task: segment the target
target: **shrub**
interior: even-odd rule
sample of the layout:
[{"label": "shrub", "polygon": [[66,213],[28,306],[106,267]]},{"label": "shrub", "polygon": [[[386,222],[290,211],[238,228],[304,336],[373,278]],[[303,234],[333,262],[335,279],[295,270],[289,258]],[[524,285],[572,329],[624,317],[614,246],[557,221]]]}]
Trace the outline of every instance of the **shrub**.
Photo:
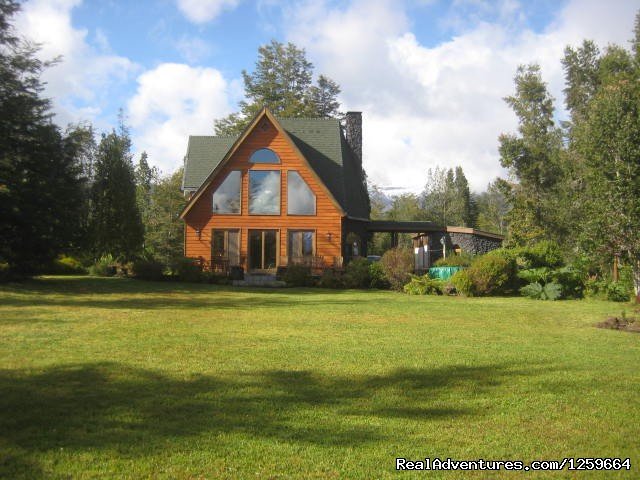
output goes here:
[{"label": "shrub", "polygon": [[470,266],[475,256],[464,252],[458,255],[450,255],[445,258],[441,258],[437,260],[433,265],[437,267],[444,266],[457,266],[466,267]]},{"label": "shrub", "polygon": [[390,285],[389,281],[386,276],[382,264],[379,262],[374,262],[369,265],[370,287],[376,289],[389,289]]},{"label": "shrub", "polygon": [[410,280],[410,275],[413,270],[414,264],[414,255],[412,250],[398,247],[386,251],[380,260],[385,274],[391,286],[395,290],[402,290],[403,286]]},{"label": "shrub", "polygon": [[343,277],[344,284],[346,288],[369,288],[371,284],[370,265],[366,258],[355,258],[347,264]]},{"label": "shrub", "polygon": [[473,283],[469,275],[469,271],[465,269],[457,272],[450,278],[450,281],[455,288],[456,292],[461,295],[468,296],[473,296],[474,294]]},{"label": "shrub", "polygon": [[180,280],[186,282],[198,282],[202,280],[202,269],[199,263],[198,259],[183,257],[177,259],[173,261],[172,269],[177,275]]},{"label": "shrub", "polygon": [[443,283],[441,280],[433,279],[428,275],[419,276],[411,275],[411,279],[409,283],[405,284],[403,288],[404,292],[410,295],[442,295]]},{"label": "shrub", "polygon": [[581,272],[572,267],[564,267],[559,269],[553,270],[547,267],[543,267],[523,270],[518,273],[518,277],[528,282],[528,285],[520,289],[521,294],[530,298],[555,300],[561,297],[568,298],[579,298],[582,296],[584,285]]},{"label": "shrub", "polygon": [[106,254],[108,255],[104,255],[98,260],[89,268],[89,272],[91,275],[108,277],[116,275],[117,269],[117,264],[114,258],[111,254]]},{"label": "shrub", "polygon": [[80,275],[88,273],[86,269],[79,260],[73,257],[65,255],[59,255],[47,269],[47,272],[55,275]]},{"label": "shrub", "polygon": [[606,296],[607,300],[618,302],[625,302],[629,301],[631,296],[627,286],[620,282],[609,282],[606,286]]},{"label": "shrub", "polygon": [[528,269],[546,267],[553,269],[563,266],[564,262],[562,251],[559,245],[556,242],[544,240],[530,246],[511,249],[512,254],[521,268]]},{"label": "shrub", "polygon": [[313,283],[311,273],[311,269],[309,266],[301,265],[289,265],[287,269],[283,276],[283,280],[290,286],[302,287],[303,286],[311,286]]},{"label": "shrub", "polygon": [[514,288],[517,282],[517,267],[515,261],[512,256],[506,253],[495,250],[474,260],[468,271],[469,277],[473,285],[473,293],[480,296],[489,295],[503,294]]},{"label": "shrub", "polygon": [[625,284],[621,282],[610,282],[603,280],[590,279],[585,282],[584,296],[588,297],[619,302],[626,302],[630,300],[631,296],[631,292]]},{"label": "shrub", "polygon": [[344,285],[342,279],[341,274],[336,271],[331,269],[328,269],[323,271],[322,275],[319,281],[319,286],[323,288],[330,288],[335,289],[342,288]]},{"label": "shrub", "polygon": [[138,279],[155,281],[163,279],[163,265],[159,262],[152,258],[144,258],[133,261],[128,269],[129,274]]}]

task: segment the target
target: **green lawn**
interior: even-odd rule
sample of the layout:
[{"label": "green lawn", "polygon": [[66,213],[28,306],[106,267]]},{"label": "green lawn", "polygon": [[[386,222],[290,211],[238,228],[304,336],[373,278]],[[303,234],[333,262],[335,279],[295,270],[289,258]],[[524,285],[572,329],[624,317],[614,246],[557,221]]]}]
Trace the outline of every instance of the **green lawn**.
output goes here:
[{"label": "green lawn", "polygon": [[0,478],[396,478],[395,458],[449,457],[459,460],[481,459],[530,460],[572,457],[631,457],[631,472],[540,472],[514,473],[406,472],[399,478],[640,478],[640,335],[594,328],[594,323],[631,306],[597,301],[542,302],[519,298],[412,297],[390,292],[331,291],[306,289],[252,290],[174,283],[144,283],[128,279],[44,278],[21,285],[0,286]]}]

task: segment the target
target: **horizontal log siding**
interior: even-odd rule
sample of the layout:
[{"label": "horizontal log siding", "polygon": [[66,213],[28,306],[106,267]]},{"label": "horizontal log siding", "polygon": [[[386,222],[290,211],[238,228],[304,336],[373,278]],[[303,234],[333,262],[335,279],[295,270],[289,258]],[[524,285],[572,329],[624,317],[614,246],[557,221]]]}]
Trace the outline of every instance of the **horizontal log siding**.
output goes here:
[{"label": "horizontal log siding", "polygon": [[[261,121],[248,136],[229,161],[185,217],[186,226],[185,241],[185,256],[210,260],[211,256],[211,229],[239,229],[241,233],[240,243],[241,255],[248,256],[248,230],[253,229],[279,229],[279,244],[278,261],[287,255],[287,231],[292,230],[312,230],[316,232],[316,254],[324,257],[326,263],[332,264],[334,257],[341,256],[341,214],[314,175],[285,139],[265,118],[269,128],[263,130]],[[258,170],[281,170],[281,215],[248,215],[248,197],[249,169]],[[241,215],[212,215],[212,196],[214,191],[232,170],[240,170],[242,174]],[[297,170],[316,196],[316,216],[287,215],[287,170]],[[249,162],[250,155],[259,148],[270,148],[280,156],[281,164],[253,164]],[[197,238],[196,229],[201,230],[201,239]],[[331,232],[331,241],[328,240],[327,232]]]}]

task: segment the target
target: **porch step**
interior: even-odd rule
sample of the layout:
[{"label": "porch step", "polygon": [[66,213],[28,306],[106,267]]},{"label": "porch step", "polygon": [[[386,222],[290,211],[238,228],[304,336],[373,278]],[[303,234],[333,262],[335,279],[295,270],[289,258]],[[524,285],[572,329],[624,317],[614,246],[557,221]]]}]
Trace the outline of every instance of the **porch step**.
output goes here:
[{"label": "porch step", "polygon": [[276,288],[285,287],[286,283],[283,281],[276,280],[276,276],[268,274],[245,274],[244,280],[237,280],[233,281],[233,286],[240,286],[263,287],[271,287]]}]

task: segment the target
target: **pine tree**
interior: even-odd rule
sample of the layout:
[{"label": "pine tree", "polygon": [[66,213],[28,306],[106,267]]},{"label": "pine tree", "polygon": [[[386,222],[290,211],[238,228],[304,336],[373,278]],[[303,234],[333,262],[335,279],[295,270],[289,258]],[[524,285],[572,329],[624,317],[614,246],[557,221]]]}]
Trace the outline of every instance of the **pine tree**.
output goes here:
[{"label": "pine tree", "polygon": [[270,44],[259,47],[258,58],[253,72],[242,71],[246,99],[239,103],[240,111],[214,122],[216,135],[237,135],[246,127],[251,119],[264,107],[268,107],[274,114],[284,117],[299,117],[303,116],[322,117],[337,116],[339,105],[336,98],[340,91],[338,84],[320,74],[317,87],[312,85],[313,65],[306,58],[305,50],[297,47],[291,43],[285,44],[272,40]]},{"label": "pine tree", "polygon": [[173,260],[183,256],[183,243],[184,225],[179,215],[184,206],[186,201],[180,190],[184,170],[180,169],[172,175],[159,179],[152,190],[149,214],[145,226],[145,246],[155,257],[166,265],[170,265]]},{"label": "pine tree", "polygon": [[143,241],[143,227],[136,201],[136,188],[130,152],[130,140],[126,129],[121,127],[118,133],[114,131],[107,135],[103,135],[98,148],[95,169],[95,177],[92,189],[92,200],[93,208],[91,226],[94,254],[96,258],[106,254],[122,259],[130,259],[141,252]]},{"label": "pine tree", "polygon": [[20,6],[11,0],[0,0],[0,263],[7,263],[14,272],[30,274],[37,271],[64,249],[71,248],[77,235],[83,178],[79,166],[79,153],[72,138],[63,136],[58,127],[51,123],[50,102],[41,96],[43,84],[40,78],[43,71],[52,62],[42,62],[36,58],[37,47],[22,40],[14,32],[11,21]]},{"label": "pine tree", "polygon": [[136,197],[136,201],[140,215],[145,231],[149,221],[150,212],[152,205],[152,192],[155,186],[158,182],[159,177],[158,168],[149,166],[148,159],[148,155],[144,150],[135,169]]}]

